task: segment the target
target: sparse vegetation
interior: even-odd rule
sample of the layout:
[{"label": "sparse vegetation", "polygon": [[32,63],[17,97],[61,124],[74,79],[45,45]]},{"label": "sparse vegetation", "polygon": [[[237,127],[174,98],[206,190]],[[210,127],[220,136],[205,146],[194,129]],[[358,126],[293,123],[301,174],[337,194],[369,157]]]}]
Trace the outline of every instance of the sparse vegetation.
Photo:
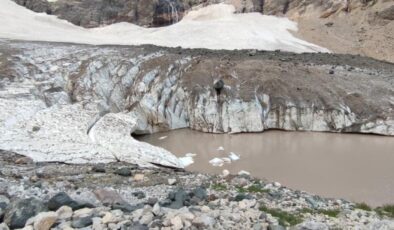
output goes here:
[{"label": "sparse vegetation", "polygon": [[321,210],[317,210],[317,212],[328,216],[336,218],[340,214],[340,210],[338,209],[332,209],[328,210],[320,209]]},{"label": "sparse vegetation", "polygon": [[277,218],[280,225],[285,226],[293,226],[298,224],[302,222],[303,220],[301,216],[296,214],[294,214],[277,209],[272,209],[262,205],[260,208],[261,211],[268,213]]},{"label": "sparse vegetation", "polygon": [[300,213],[305,214],[307,213],[314,214],[318,213],[326,215],[332,217],[336,217],[340,214],[340,210],[338,209],[332,209],[328,210],[320,209],[315,210],[307,208],[304,208],[300,210]]},{"label": "sparse vegetation", "polygon": [[263,189],[261,185],[259,184],[254,184],[246,188],[242,187],[237,187],[237,191],[240,193],[266,193],[270,191],[267,189]]},{"label": "sparse vegetation", "polygon": [[211,184],[211,188],[214,190],[219,191],[223,191],[227,190],[227,185],[219,183],[217,183],[212,185]]},{"label": "sparse vegetation", "polygon": [[372,211],[372,208],[365,203],[357,203],[355,206],[356,209],[359,209],[367,211]]},{"label": "sparse vegetation", "polygon": [[392,218],[394,218],[394,205],[384,205],[383,207],[379,207],[375,209],[376,213],[380,216],[386,216]]}]

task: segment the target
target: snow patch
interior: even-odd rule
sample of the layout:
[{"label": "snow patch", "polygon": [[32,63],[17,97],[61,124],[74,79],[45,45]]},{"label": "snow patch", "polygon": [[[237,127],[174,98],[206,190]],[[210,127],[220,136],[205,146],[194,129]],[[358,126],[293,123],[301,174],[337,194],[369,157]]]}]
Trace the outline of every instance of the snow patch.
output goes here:
[{"label": "snow patch", "polygon": [[89,29],[79,27],[57,17],[40,13],[36,13],[16,4],[10,0],[0,0],[0,15],[1,21],[0,38],[23,40],[80,43],[99,45],[100,44],[133,45],[150,44],[169,47],[224,49],[230,50],[239,49],[280,50],[300,53],[305,52],[329,52],[328,50],[294,37],[289,31],[297,31],[297,24],[285,18],[264,15],[257,13],[235,14],[235,9],[233,5],[221,4],[211,5],[188,13],[180,22],[167,27],[155,28],[144,28],[128,23],[119,23],[99,28]]}]

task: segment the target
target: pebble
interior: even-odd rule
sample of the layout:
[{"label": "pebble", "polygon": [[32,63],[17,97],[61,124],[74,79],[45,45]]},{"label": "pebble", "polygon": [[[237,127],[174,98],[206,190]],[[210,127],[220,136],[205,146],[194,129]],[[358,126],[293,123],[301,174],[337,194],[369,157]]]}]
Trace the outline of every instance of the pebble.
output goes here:
[{"label": "pebble", "polygon": [[92,225],[93,221],[92,220],[92,216],[90,215],[86,215],[88,216],[78,217],[73,217],[72,224],[70,225],[74,228],[83,228]]},{"label": "pebble", "polygon": [[5,223],[1,223],[0,226],[0,230],[9,230],[9,228]]},{"label": "pebble", "polygon": [[72,217],[73,213],[72,209],[70,207],[66,206],[63,206],[61,207],[56,211],[57,215],[60,220],[66,220]]},{"label": "pebble", "polygon": [[175,216],[175,217],[171,219],[171,222],[170,220],[173,229],[175,230],[179,230],[183,228],[183,225],[182,220],[179,216]]},{"label": "pebble", "polygon": [[130,169],[126,167],[124,167],[117,169],[115,172],[115,174],[126,177],[128,177],[132,175],[132,173]]},{"label": "pebble", "polygon": [[39,213],[34,219],[34,230],[49,230],[55,223],[58,217],[57,213],[55,212],[41,212],[43,213]]},{"label": "pebble", "polygon": [[105,165],[103,164],[96,164],[98,165],[94,165],[92,168],[92,171],[98,173],[104,173],[106,172]]},{"label": "pebble", "polygon": [[170,178],[169,180],[168,178],[168,183],[169,185],[173,185],[176,184],[177,180],[172,178]]},{"label": "pebble", "polygon": [[145,176],[143,175],[145,174],[136,174],[133,179],[135,181],[143,181]]},{"label": "pebble", "polygon": [[116,191],[108,189],[98,189],[93,192],[99,201],[106,206],[116,204],[121,204],[126,202],[124,200]]}]

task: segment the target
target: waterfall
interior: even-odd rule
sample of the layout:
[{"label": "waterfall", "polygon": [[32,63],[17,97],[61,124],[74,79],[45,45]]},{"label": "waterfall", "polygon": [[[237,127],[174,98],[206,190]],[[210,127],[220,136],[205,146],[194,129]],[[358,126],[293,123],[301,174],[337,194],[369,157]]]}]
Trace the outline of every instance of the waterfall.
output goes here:
[{"label": "waterfall", "polygon": [[165,2],[166,2],[168,6],[168,10],[167,12],[171,14],[171,19],[172,23],[177,23],[179,20],[179,18],[177,6],[176,1],[175,4],[173,0],[165,0]]}]

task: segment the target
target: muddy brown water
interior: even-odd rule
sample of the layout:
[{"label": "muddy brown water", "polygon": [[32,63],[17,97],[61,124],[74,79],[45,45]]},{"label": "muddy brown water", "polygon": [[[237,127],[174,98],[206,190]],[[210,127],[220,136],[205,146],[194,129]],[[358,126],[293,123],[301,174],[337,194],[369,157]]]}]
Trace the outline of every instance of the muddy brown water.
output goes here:
[{"label": "muddy brown water", "polygon": [[[184,129],[138,137],[139,140],[167,149],[180,158],[187,153],[193,153],[197,154],[194,158],[195,163],[188,167],[187,170],[209,173],[221,173],[225,168],[232,173],[237,173],[241,170],[249,171],[253,176],[279,182],[285,186],[332,198],[344,198],[356,202],[365,202],[373,206],[394,203],[394,138],[374,135],[342,134],[302,132],[269,131],[264,133],[246,134],[210,134]],[[213,167],[208,161],[216,157],[227,157],[231,151],[240,155],[240,160],[225,164],[221,167]],[[217,150],[220,146],[224,147],[224,151]],[[166,136],[165,140],[160,138]]]}]

